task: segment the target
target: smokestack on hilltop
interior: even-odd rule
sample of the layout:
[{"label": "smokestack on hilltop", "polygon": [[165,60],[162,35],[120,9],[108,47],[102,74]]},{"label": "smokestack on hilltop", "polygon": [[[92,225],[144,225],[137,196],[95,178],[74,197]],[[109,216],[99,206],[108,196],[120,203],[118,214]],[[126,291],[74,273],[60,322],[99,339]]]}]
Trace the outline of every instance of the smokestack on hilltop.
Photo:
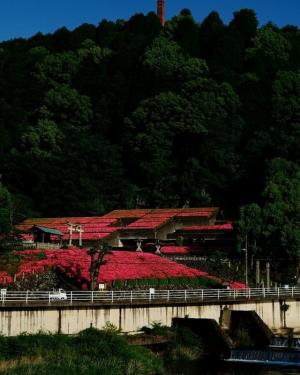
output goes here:
[{"label": "smokestack on hilltop", "polygon": [[165,0],[157,0],[157,14],[159,19],[162,26],[164,26],[165,22]]}]

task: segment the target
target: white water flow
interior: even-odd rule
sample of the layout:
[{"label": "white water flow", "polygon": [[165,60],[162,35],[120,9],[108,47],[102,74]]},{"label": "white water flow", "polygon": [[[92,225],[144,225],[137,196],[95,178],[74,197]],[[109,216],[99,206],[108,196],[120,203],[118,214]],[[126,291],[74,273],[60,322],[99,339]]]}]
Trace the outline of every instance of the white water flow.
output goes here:
[{"label": "white water flow", "polygon": [[290,364],[300,366],[300,352],[295,351],[279,350],[272,349],[268,350],[232,350],[231,354],[230,361],[241,362],[251,362],[275,364],[283,363],[286,364]]}]

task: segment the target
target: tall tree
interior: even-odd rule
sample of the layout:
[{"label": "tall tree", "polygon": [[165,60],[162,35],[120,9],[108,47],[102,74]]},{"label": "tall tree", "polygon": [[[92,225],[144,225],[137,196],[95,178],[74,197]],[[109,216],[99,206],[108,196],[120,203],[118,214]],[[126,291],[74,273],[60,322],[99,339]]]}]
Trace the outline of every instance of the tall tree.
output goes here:
[{"label": "tall tree", "polygon": [[6,234],[10,233],[10,232],[12,228],[12,199],[10,194],[6,187],[0,182],[0,235]]},{"label": "tall tree", "polygon": [[240,216],[238,222],[238,241],[240,248],[245,247],[250,248],[252,255],[256,256],[258,249],[258,240],[261,238],[263,226],[262,219],[262,211],[260,207],[255,203],[250,203],[252,204],[245,205],[240,208]]},{"label": "tall tree", "polygon": [[178,17],[176,17],[170,22],[174,22],[173,31],[173,36],[177,43],[188,53],[192,56],[199,56],[199,25],[195,21],[191,13],[188,9],[183,9]]},{"label": "tall tree", "polygon": [[210,61],[217,57],[216,55],[218,47],[219,41],[225,29],[225,26],[218,13],[214,11],[212,12],[205,18],[200,26],[199,38],[200,44],[200,53],[201,57],[206,59]]},{"label": "tall tree", "polygon": [[285,36],[281,34],[279,30],[271,25],[267,25],[258,31],[253,41],[253,46],[249,48],[246,52],[247,57],[249,61],[249,64],[253,70],[257,72],[261,77],[268,80],[272,79],[278,70],[283,68],[288,62],[290,54],[291,46]]},{"label": "tall tree", "polygon": [[239,32],[245,44],[245,47],[248,47],[250,45],[251,41],[256,35],[257,30],[258,26],[258,20],[256,15],[254,11],[250,9],[242,9],[234,13],[234,17],[232,21],[230,23],[229,28],[233,29]]},{"label": "tall tree", "polygon": [[92,291],[97,290],[97,285],[100,272],[100,268],[106,263],[105,256],[110,253],[109,252],[109,246],[106,244],[99,244],[98,246],[90,248],[88,251],[88,255],[90,256],[90,266],[89,270],[90,274],[90,290]]},{"label": "tall tree", "polygon": [[148,204],[156,206],[176,204],[177,199],[173,192],[176,179],[176,173],[172,158],[175,138],[189,134],[199,135],[206,131],[202,123],[201,112],[191,106],[191,102],[176,93],[168,92],[142,102],[138,108],[126,122],[133,135],[130,146],[133,150],[134,158],[138,173],[138,182],[146,187],[145,193]]},{"label": "tall tree", "polygon": [[264,227],[263,231],[266,241],[266,251],[274,256],[282,257],[287,256],[292,257],[299,260],[300,256],[300,169],[298,164],[278,158],[271,161],[268,167],[268,172],[265,189],[263,195],[265,201],[263,209]]},{"label": "tall tree", "polygon": [[300,162],[299,139],[300,141],[300,69],[296,72],[288,71],[282,71],[278,73],[273,85],[272,108],[272,113],[274,121],[274,125],[271,130],[272,139],[276,155],[280,156],[287,159]]}]

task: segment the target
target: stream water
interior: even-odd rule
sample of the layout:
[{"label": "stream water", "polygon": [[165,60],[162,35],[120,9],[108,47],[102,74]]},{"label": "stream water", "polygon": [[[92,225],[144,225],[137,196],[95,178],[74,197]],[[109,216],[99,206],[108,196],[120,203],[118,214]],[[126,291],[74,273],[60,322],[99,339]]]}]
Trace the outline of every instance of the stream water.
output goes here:
[{"label": "stream water", "polygon": [[299,366],[300,370],[300,351],[291,351],[276,349],[270,350],[232,350],[231,354],[230,361],[236,361],[251,362],[258,363],[256,362],[267,363],[287,365],[292,365]]},{"label": "stream water", "polygon": [[225,361],[216,362],[212,361],[204,363],[187,363],[181,362],[176,364],[175,371],[173,368],[167,375],[282,375],[300,375],[300,339],[294,338],[275,337],[271,342],[270,346],[264,350],[232,350],[230,358]]},{"label": "stream water", "polygon": [[168,375],[296,375],[300,375],[300,367],[259,365],[255,364],[243,363],[229,363],[219,362],[221,363],[193,364],[181,364],[176,370],[172,370]]}]

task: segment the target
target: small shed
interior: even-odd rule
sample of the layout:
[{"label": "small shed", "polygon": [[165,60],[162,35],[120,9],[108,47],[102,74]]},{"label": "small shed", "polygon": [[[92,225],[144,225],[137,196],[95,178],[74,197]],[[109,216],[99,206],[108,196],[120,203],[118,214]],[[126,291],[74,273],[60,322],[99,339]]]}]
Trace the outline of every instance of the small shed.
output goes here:
[{"label": "small shed", "polygon": [[37,225],[34,225],[31,230],[31,231],[34,235],[34,242],[39,243],[46,243],[57,242],[62,240],[63,234],[62,232],[56,229],[41,226]]}]

